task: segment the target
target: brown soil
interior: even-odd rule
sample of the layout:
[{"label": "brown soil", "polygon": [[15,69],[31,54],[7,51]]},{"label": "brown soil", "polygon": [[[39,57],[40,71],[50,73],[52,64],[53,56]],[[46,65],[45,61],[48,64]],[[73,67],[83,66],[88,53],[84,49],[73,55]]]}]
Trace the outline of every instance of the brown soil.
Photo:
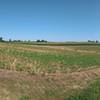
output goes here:
[{"label": "brown soil", "polygon": [[[31,100],[63,100],[65,92],[66,93],[70,93],[69,91],[78,89],[82,89],[88,86],[89,82],[90,82],[98,78],[100,78],[100,68],[95,68],[93,69],[89,69],[81,71],[67,73],[63,73],[49,74],[41,76],[37,75],[31,75],[27,73],[23,72],[19,72],[15,71],[7,70],[0,69],[0,100],[20,100],[19,98],[23,96],[23,95],[30,96],[32,98]],[[49,93],[53,93],[54,95],[51,96]]]},{"label": "brown soil", "polygon": [[82,81],[86,82],[84,81],[88,81],[98,78],[100,78],[100,68],[91,68],[93,69],[88,69],[81,71],[83,70],[79,71],[66,73],[60,73],[52,74],[42,75],[44,76],[40,75],[30,75],[29,73],[23,72],[12,71],[10,70],[0,69],[0,78],[15,80],[20,80],[33,82],[38,81],[38,82],[45,79],[50,78],[57,81],[58,80],[67,81],[71,80],[84,82]]}]

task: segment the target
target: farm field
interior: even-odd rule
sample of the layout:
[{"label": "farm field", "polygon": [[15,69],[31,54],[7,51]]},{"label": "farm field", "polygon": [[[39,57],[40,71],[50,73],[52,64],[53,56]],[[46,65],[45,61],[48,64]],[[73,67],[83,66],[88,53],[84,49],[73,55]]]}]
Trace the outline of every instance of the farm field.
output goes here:
[{"label": "farm field", "polygon": [[43,45],[33,45],[12,43],[0,43],[0,100],[100,100],[100,45],[77,45],[73,46],[73,45],[52,46],[48,45],[49,46]]}]

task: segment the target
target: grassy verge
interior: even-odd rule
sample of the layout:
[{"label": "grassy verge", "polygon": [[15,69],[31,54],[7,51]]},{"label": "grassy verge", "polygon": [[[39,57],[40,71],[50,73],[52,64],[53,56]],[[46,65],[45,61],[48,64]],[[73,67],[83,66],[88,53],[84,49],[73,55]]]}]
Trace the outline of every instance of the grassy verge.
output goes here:
[{"label": "grassy verge", "polygon": [[68,96],[70,97],[64,100],[100,100],[100,79],[99,79],[94,81],[88,86],[90,87],[88,87],[82,91],[81,92],[73,93],[75,94]]}]

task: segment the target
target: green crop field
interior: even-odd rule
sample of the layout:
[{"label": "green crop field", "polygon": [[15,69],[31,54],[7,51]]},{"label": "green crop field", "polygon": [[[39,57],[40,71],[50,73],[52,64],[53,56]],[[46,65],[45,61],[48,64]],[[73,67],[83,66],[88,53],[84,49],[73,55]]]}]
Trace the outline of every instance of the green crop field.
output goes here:
[{"label": "green crop field", "polygon": [[100,100],[100,45],[80,45],[82,44],[76,45],[53,45],[39,45],[11,43],[0,43],[0,100]]}]

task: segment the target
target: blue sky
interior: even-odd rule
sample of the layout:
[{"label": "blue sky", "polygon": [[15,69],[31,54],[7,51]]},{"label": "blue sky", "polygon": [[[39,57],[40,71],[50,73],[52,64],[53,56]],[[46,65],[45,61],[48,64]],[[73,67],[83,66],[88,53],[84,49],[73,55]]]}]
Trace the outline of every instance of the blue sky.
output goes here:
[{"label": "blue sky", "polygon": [[100,40],[100,0],[0,0],[0,36],[2,36],[6,39],[12,38],[13,39],[31,40],[44,39],[51,41],[85,41],[89,39],[94,40]]}]

